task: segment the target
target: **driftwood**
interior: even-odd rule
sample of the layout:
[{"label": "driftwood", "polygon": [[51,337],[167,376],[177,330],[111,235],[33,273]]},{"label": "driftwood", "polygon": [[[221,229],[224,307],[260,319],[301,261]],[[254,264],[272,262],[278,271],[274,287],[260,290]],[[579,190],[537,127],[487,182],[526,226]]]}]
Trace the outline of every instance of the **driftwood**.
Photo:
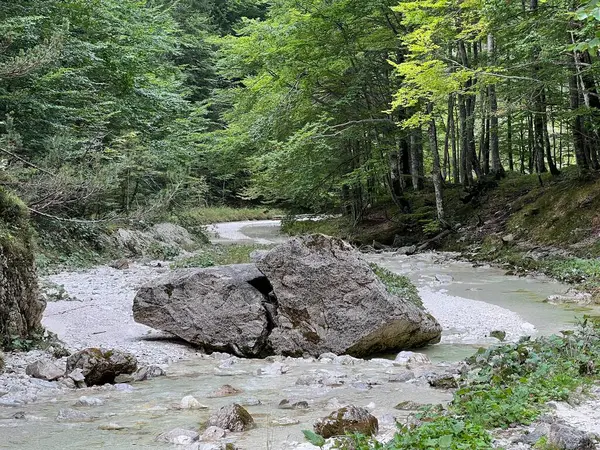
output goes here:
[{"label": "driftwood", "polygon": [[437,243],[444,238],[452,233],[452,230],[448,229],[446,229],[434,237],[426,241],[417,247],[417,251],[423,251],[429,249],[432,245]]}]

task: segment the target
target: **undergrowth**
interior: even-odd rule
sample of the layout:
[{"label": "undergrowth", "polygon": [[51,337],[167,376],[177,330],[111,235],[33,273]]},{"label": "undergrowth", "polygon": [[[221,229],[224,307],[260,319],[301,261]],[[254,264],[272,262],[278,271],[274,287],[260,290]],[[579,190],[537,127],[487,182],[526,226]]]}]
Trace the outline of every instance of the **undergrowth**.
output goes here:
[{"label": "undergrowth", "polygon": [[407,277],[396,274],[374,263],[370,263],[369,265],[373,271],[384,284],[388,292],[392,294],[407,300],[416,305],[422,307],[423,305],[422,301],[415,286]]},{"label": "undergrowth", "polygon": [[534,339],[525,338],[516,343],[512,343],[481,350],[466,360],[468,369],[457,380],[459,388],[455,391],[453,400],[446,406],[424,408],[415,416],[417,424],[400,426],[393,440],[389,443],[383,444],[365,436],[353,435],[351,445],[344,445],[339,448],[362,450],[373,449],[400,450],[427,449],[446,449],[455,450],[466,449],[481,450],[491,448],[492,437],[489,430],[531,423],[546,409],[545,405],[549,400],[566,401],[577,391],[598,380],[600,371],[600,324],[586,317],[576,331],[564,331],[561,336],[556,335]]},{"label": "undergrowth", "polygon": [[209,267],[223,265],[249,263],[251,262],[250,254],[254,251],[259,250],[267,250],[273,247],[272,245],[244,244],[233,244],[221,245],[215,244],[203,248],[195,254],[189,257],[183,258],[174,262],[171,266],[173,268]]}]

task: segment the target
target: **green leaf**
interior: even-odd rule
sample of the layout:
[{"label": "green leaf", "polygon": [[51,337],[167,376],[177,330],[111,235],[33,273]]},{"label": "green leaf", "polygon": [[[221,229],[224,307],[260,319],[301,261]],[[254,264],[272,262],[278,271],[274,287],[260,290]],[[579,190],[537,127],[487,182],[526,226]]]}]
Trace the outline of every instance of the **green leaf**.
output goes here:
[{"label": "green leaf", "polygon": [[309,443],[316,446],[321,447],[325,445],[325,439],[320,435],[310,430],[302,430],[302,432]]},{"label": "green leaf", "polygon": [[438,444],[440,448],[450,448],[451,444],[452,446],[453,436],[451,435],[445,435],[441,437],[440,437],[438,441]]}]

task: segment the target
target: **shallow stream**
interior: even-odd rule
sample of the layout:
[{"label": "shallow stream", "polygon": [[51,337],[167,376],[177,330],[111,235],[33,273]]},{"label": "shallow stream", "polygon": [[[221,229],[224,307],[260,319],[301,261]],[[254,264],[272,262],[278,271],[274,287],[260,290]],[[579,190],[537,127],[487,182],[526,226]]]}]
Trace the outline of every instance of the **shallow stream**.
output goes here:
[{"label": "shallow stream", "polygon": [[[199,355],[186,361],[177,362],[167,367],[168,376],[133,384],[131,391],[103,388],[91,388],[60,394],[39,395],[37,402],[16,407],[0,407],[0,448],[20,449],[143,448],[174,448],[154,441],[157,435],[175,428],[197,429],[219,407],[235,402],[244,404],[257,422],[258,427],[248,433],[232,433],[229,438],[240,448],[249,450],[288,448],[283,441],[303,441],[301,429],[310,429],[315,419],[324,416],[341,405],[350,403],[370,408],[383,427],[393,427],[394,417],[403,417],[405,413],[393,408],[401,401],[410,400],[422,403],[439,403],[450,399],[449,393],[431,388],[421,379],[399,382],[390,381],[407,370],[389,360],[377,359],[366,361],[349,359],[283,359],[288,372],[277,375],[258,375],[259,368],[272,367],[272,360],[253,360]],[[434,362],[456,361],[472,353],[479,347],[499,342],[488,334],[495,329],[505,331],[510,341],[524,335],[549,334],[575,326],[577,316],[598,311],[550,305],[542,301],[550,295],[564,293],[569,287],[545,279],[505,276],[501,270],[485,266],[476,268],[468,263],[456,261],[450,255],[427,253],[413,256],[385,254],[367,255],[367,259],[411,278],[418,286],[425,305],[445,328],[441,343],[424,350]],[[221,225],[214,228],[220,242],[237,241],[265,243],[282,241],[276,221]],[[56,416],[62,408],[73,408],[90,414],[90,421],[76,423],[56,421]],[[185,395],[192,395],[209,408],[205,410],[181,410],[176,407]],[[209,398],[209,394],[226,383],[242,390],[241,394],[231,397]],[[104,406],[74,407],[77,398],[83,395],[97,397],[105,401]],[[282,399],[308,402],[309,409],[284,410],[277,407]],[[287,426],[273,422],[283,418],[299,422]],[[326,380],[306,385],[306,378]]]}]

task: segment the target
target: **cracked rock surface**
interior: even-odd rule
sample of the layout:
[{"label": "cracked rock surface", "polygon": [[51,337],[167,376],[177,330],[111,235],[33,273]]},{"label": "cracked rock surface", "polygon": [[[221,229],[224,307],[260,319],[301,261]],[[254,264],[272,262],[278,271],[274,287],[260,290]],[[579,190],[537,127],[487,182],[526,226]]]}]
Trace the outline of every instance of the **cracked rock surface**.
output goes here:
[{"label": "cracked rock surface", "polygon": [[441,328],[435,319],[413,303],[390,294],[365,261],[347,244],[340,240],[320,235],[291,239],[263,255],[257,263],[175,271],[143,286],[134,299],[133,314],[136,321],[157,329],[169,332],[191,343],[210,351],[227,351],[240,356],[261,357],[273,354],[296,356],[307,354],[315,356],[325,352],[344,353],[360,356],[378,352],[417,347],[440,341]]}]

